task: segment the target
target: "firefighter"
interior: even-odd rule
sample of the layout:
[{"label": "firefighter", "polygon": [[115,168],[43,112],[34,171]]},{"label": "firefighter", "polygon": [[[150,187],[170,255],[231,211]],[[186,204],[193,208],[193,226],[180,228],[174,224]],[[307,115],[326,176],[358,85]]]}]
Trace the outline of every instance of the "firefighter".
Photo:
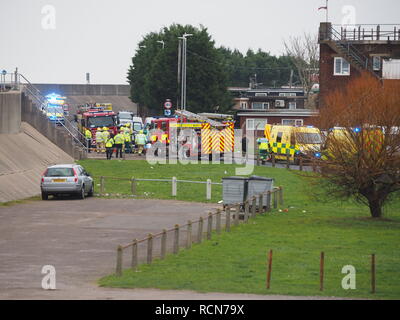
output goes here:
[{"label": "firefighter", "polygon": [[130,130],[126,130],[124,131],[125,145],[125,153],[131,153],[132,151],[132,136]]},{"label": "firefighter", "polygon": [[86,146],[88,150],[88,153],[92,152],[91,151],[92,138],[92,134],[90,130],[86,128],[85,127],[85,132]]},{"label": "firefighter", "polygon": [[98,127],[95,135],[96,141],[96,149],[97,153],[101,152],[104,148],[104,142],[102,128]]},{"label": "firefighter", "polygon": [[142,130],[140,130],[138,134],[137,134],[135,138],[135,142],[138,147],[138,154],[141,155],[142,155],[143,150],[145,145],[147,141],[146,141],[147,139]]},{"label": "firefighter", "polygon": [[105,143],[106,150],[106,154],[107,160],[111,160],[114,148],[114,142],[113,135],[110,135],[107,139]]},{"label": "firefighter", "polygon": [[[110,133],[108,127],[103,127],[103,131],[102,134],[104,143],[106,143],[106,142],[110,136]],[[101,151],[104,152],[104,149]]]},{"label": "firefighter", "polygon": [[122,128],[119,133],[114,137],[114,142],[116,149],[116,157],[117,159],[119,154],[121,159],[122,159],[122,151],[125,140],[125,138]]},{"label": "firefighter", "polygon": [[258,138],[257,141],[259,152],[259,158],[261,159],[262,163],[263,165],[268,158],[269,154],[269,142],[267,138]]}]

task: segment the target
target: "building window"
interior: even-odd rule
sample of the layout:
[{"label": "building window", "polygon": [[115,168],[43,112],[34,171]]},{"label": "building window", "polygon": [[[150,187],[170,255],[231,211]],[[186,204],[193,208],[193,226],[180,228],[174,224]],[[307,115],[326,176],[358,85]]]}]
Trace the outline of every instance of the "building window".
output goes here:
[{"label": "building window", "polygon": [[373,59],[373,69],[374,71],[378,71],[381,70],[381,57],[377,56],[374,56]]},{"label": "building window", "polygon": [[256,119],[246,119],[246,130],[259,130],[263,131],[265,128],[266,123],[267,125],[267,119],[260,119],[254,118]]},{"label": "building window", "polygon": [[289,109],[293,109],[291,110],[296,109],[296,102],[289,102]]},{"label": "building window", "polygon": [[282,93],[279,93],[279,96],[282,97],[291,97],[296,96],[296,93],[294,92],[286,92]]},{"label": "building window", "polygon": [[268,109],[269,107],[269,103],[261,102],[253,102],[252,105],[252,109]]},{"label": "building window", "polygon": [[300,126],[304,125],[303,124],[303,119],[282,119],[282,125]]},{"label": "building window", "polygon": [[335,57],[334,60],[334,75],[339,75],[346,76],[350,75],[350,64],[344,59],[340,57]]},{"label": "building window", "polygon": [[241,102],[241,109],[247,109],[247,102]]},{"label": "building window", "polygon": [[267,93],[255,93],[255,96],[267,96]]}]

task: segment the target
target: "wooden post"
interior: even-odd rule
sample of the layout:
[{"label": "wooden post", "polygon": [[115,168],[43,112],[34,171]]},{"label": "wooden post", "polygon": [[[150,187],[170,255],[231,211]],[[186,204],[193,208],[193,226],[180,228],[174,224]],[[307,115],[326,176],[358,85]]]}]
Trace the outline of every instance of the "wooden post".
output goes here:
[{"label": "wooden post", "polygon": [[132,195],[136,195],[136,181],[134,177],[132,177],[131,182],[131,191]]},{"label": "wooden post", "polygon": [[148,235],[147,244],[147,264],[151,264],[152,262],[153,245],[153,235],[151,233]]},{"label": "wooden post", "polygon": [[286,168],[289,169],[290,167],[290,156],[288,153],[286,156]]},{"label": "wooden post", "polygon": [[173,253],[176,254],[179,252],[179,228],[180,228],[178,224],[176,224],[174,230],[174,238],[173,249]]},{"label": "wooden post", "polygon": [[226,228],[225,228],[227,232],[230,232],[231,219],[230,206],[227,206],[226,209]]},{"label": "wooden post", "polygon": [[192,224],[191,220],[189,220],[187,226],[187,235],[186,248],[189,249],[191,248],[192,244]]},{"label": "wooden post", "polygon": [[134,239],[132,245],[132,253],[131,268],[134,270],[136,270],[138,263],[138,240],[136,239]]},{"label": "wooden post", "polygon": [[213,218],[212,217],[212,213],[210,212],[208,213],[208,217],[207,234],[207,240],[210,240],[211,239],[212,227],[212,222]]},{"label": "wooden post", "polygon": [[315,172],[316,172],[316,167],[314,159],[312,161],[312,171]]},{"label": "wooden post", "polygon": [[101,176],[100,179],[100,195],[104,195],[105,191],[105,183],[104,179],[105,180],[104,176]]},{"label": "wooden post", "polygon": [[272,154],[271,157],[272,163],[272,167],[275,167],[276,163],[275,154]]},{"label": "wooden post", "polygon": [[247,223],[249,218],[249,202],[247,199],[245,202],[244,217],[244,222]]},{"label": "wooden post", "polygon": [[251,214],[252,218],[255,218],[256,216],[256,198],[255,195],[252,199]]},{"label": "wooden post", "polygon": [[277,189],[273,190],[273,204],[275,210],[278,206],[277,195]]},{"label": "wooden post", "polygon": [[235,215],[234,224],[236,227],[239,223],[239,218],[240,208],[240,204],[237,204],[235,207]]},{"label": "wooden post", "polygon": [[371,257],[371,293],[373,293],[373,295],[376,291],[376,273],[375,258],[375,254],[372,254]]},{"label": "wooden post", "polygon": [[303,171],[303,159],[304,158],[300,157],[299,168],[300,171]]},{"label": "wooden post", "polygon": [[219,209],[217,209],[216,214],[216,231],[218,235],[221,233],[221,210]]},{"label": "wooden post", "polygon": [[271,209],[271,191],[267,191],[267,198],[266,203],[267,201],[266,210],[266,211],[270,211]]},{"label": "wooden post", "polygon": [[173,197],[177,196],[177,181],[176,177],[172,177],[172,195]]},{"label": "wooden post", "polygon": [[206,198],[207,200],[211,200],[212,196],[212,191],[211,187],[212,187],[211,179],[207,179],[206,188]]},{"label": "wooden post", "polygon": [[197,242],[200,243],[202,242],[203,225],[203,219],[201,216],[199,219],[198,231]]},{"label": "wooden post", "polygon": [[165,229],[163,229],[161,239],[161,259],[164,259],[166,255],[167,241],[167,230]]},{"label": "wooden post", "polygon": [[258,212],[260,215],[263,211],[263,195],[261,194],[259,194],[258,210]]},{"label": "wooden post", "polygon": [[279,186],[279,205],[282,206],[284,205],[283,194],[283,187],[281,186]]},{"label": "wooden post", "polygon": [[122,272],[123,254],[123,250],[122,246],[119,245],[117,248],[117,258],[116,271],[116,275],[118,276],[122,276]]},{"label": "wooden post", "polygon": [[323,291],[324,277],[324,252],[321,252],[320,257],[320,291]]},{"label": "wooden post", "polygon": [[273,253],[272,248],[269,252],[268,258],[268,262],[267,277],[266,285],[267,289],[270,289],[270,284],[272,268],[272,261]]}]

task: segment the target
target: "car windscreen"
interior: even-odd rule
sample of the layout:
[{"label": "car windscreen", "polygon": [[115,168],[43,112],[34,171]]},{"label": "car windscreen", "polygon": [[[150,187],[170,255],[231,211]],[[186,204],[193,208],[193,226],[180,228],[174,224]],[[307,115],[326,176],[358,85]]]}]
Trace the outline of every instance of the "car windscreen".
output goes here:
[{"label": "car windscreen", "polygon": [[138,131],[142,130],[142,124],[137,122],[134,122],[133,125],[133,130]]},{"label": "car windscreen", "polygon": [[64,112],[62,107],[48,107],[47,110],[48,113],[62,113]]},{"label": "car windscreen", "polygon": [[74,176],[74,170],[71,168],[50,168],[46,171],[45,176],[46,177],[69,177]]},{"label": "car windscreen", "polygon": [[321,144],[322,142],[322,138],[320,134],[316,133],[309,133],[300,132],[296,133],[297,142],[301,144]]},{"label": "car windscreen", "polygon": [[99,117],[94,117],[88,118],[88,126],[92,128],[99,127],[111,127],[115,125],[114,123],[114,119],[112,117],[102,116],[97,116]]}]

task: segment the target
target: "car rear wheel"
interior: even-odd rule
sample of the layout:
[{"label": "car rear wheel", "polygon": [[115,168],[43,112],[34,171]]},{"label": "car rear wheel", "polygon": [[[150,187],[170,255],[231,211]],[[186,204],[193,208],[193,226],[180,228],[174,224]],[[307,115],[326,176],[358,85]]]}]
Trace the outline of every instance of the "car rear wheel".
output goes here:
[{"label": "car rear wheel", "polygon": [[42,200],[48,200],[48,194],[46,192],[42,192],[41,195]]},{"label": "car rear wheel", "polygon": [[94,193],[94,188],[93,183],[91,187],[91,188],[88,194],[89,197],[92,197]]},{"label": "car rear wheel", "polygon": [[83,184],[82,187],[78,196],[79,196],[79,199],[84,199],[85,197],[85,187]]}]

